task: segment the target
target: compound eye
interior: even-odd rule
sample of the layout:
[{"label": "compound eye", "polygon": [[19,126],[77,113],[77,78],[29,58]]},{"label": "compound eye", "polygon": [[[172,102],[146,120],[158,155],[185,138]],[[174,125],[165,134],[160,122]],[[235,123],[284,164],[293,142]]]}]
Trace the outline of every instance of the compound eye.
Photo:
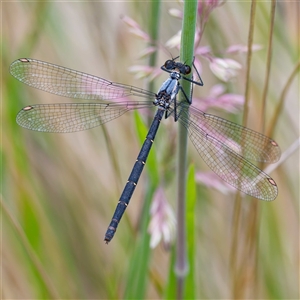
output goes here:
[{"label": "compound eye", "polygon": [[190,73],[191,73],[191,67],[187,65],[185,65],[184,71],[185,73],[183,74],[187,74],[186,75]]},{"label": "compound eye", "polygon": [[174,64],[173,60],[167,60],[164,65],[165,68],[169,70],[175,69],[174,68]]}]

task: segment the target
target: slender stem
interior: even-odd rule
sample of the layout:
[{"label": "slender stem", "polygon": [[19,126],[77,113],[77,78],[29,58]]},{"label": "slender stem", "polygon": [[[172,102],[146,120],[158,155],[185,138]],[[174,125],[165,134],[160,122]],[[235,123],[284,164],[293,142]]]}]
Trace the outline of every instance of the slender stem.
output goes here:
[{"label": "slender stem", "polygon": [[245,93],[245,98],[244,109],[243,120],[243,124],[245,127],[247,123],[248,113],[249,94],[250,82],[251,84],[250,78],[250,74],[252,55],[252,49],[254,30],[255,15],[256,9],[256,0],[252,0],[251,9],[250,21],[249,28],[248,42],[247,63],[246,72]]},{"label": "slender stem", "polygon": [[270,77],[271,64],[272,54],[272,44],[274,27],[275,13],[276,4],[276,0],[272,0],[271,11],[270,29],[269,36],[268,51],[267,55],[266,72],[265,82],[263,92],[262,100],[262,104],[263,104],[261,113],[262,127],[262,132],[266,131],[265,130],[265,124],[264,119],[265,121],[266,107],[266,102]]},{"label": "slender stem", "polygon": [[[185,206],[186,198],[186,164],[187,142],[187,131],[183,126],[179,126],[178,141],[179,145],[178,146],[177,193],[177,253],[175,266],[175,270],[177,277],[177,299],[183,299],[184,289],[184,279],[188,272],[188,267],[186,247],[186,210]],[[197,1],[184,1],[184,9],[182,31],[180,57],[181,61],[191,65],[193,60],[194,46],[194,41],[196,25]],[[191,85],[188,81],[183,81],[182,86],[187,96],[191,94]]]},{"label": "slender stem", "polygon": [[[151,41],[148,46],[155,47],[157,46],[157,44],[159,33],[159,27],[160,13],[161,1],[156,0],[158,1],[152,1],[149,9],[150,9],[149,31],[149,36],[150,34]],[[157,64],[157,51],[154,52],[149,55],[149,66],[154,68]],[[154,91],[154,84],[153,80],[152,80],[148,82],[148,87],[146,88],[150,91]],[[148,118],[148,123],[152,122],[151,121],[151,117]]]},{"label": "slender stem", "polygon": [[[160,11],[161,1],[154,1],[151,3],[150,10],[149,30],[149,34],[151,38],[150,46],[156,47],[159,33],[159,24],[158,20],[160,20]],[[157,50],[150,55],[149,60],[149,66],[156,66]]]},{"label": "slender stem", "polygon": [[[231,246],[230,261],[231,265],[232,285],[232,297],[236,299],[243,297],[245,292],[245,285],[243,284],[243,280],[246,270],[236,262],[236,259],[239,247],[238,241],[241,216],[241,199],[240,192],[237,192],[235,200],[233,220],[234,220],[233,227],[234,227],[232,241]],[[246,73],[245,92],[245,98],[243,120],[243,125],[246,126],[248,117],[248,108],[250,88],[250,75],[252,55],[252,46],[253,42],[254,28],[256,8],[256,0],[252,0],[251,6],[250,19],[248,39],[248,45]]]},{"label": "slender stem", "polygon": [[293,81],[297,74],[300,70],[300,62],[299,60],[295,67],[288,79],[281,93],[279,98],[279,102],[274,113],[274,115],[271,121],[269,126],[269,130],[267,132],[267,136],[272,136],[274,132],[279,116],[282,112],[284,103],[286,98],[285,98],[288,91]]}]

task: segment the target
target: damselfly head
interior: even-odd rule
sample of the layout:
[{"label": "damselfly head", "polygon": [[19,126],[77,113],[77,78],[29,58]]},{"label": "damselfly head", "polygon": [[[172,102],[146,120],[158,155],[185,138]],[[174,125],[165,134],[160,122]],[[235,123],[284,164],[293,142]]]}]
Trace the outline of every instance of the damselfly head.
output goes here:
[{"label": "damselfly head", "polygon": [[164,67],[168,70],[174,70],[176,68],[176,64],[178,64],[173,60],[167,60],[164,65]]},{"label": "damselfly head", "polygon": [[191,67],[188,65],[180,62],[176,62],[173,58],[173,60],[167,60],[164,65],[164,68],[170,71],[178,71],[180,74],[185,75],[189,74],[191,71]]},{"label": "damselfly head", "polygon": [[178,65],[177,68],[179,69],[180,73],[186,75],[190,73],[191,73],[191,67],[188,65],[180,63],[176,63],[181,66],[180,67],[180,69]]}]

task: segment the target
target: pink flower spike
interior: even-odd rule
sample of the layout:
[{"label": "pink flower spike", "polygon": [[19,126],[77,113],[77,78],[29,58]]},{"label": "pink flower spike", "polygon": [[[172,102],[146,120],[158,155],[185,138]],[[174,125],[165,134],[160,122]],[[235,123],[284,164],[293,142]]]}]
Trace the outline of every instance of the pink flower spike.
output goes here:
[{"label": "pink flower spike", "polygon": [[221,6],[226,1],[222,0],[201,0],[203,1],[198,1],[198,14],[206,23],[209,17],[209,16],[213,10],[219,6]]},{"label": "pink flower spike", "polygon": [[123,21],[129,26],[133,28],[140,28],[139,24],[131,18],[127,16],[123,15],[122,18]]},{"label": "pink flower spike", "polygon": [[150,46],[148,47],[147,47],[140,52],[139,57],[140,58],[144,58],[148,56],[156,51],[157,51],[157,47],[154,47]]},{"label": "pink flower spike", "polygon": [[223,5],[225,1],[223,0],[206,0],[205,3],[206,1],[206,5],[212,7],[210,8],[215,8],[222,5],[222,3]]},{"label": "pink flower spike", "polygon": [[169,13],[170,15],[175,17],[179,19],[182,19],[183,15],[182,11],[178,9],[172,8],[170,10],[169,8]]},{"label": "pink flower spike", "polygon": [[220,79],[226,82],[237,76],[237,71],[241,69],[242,67],[237,61],[230,59],[213,58],[211,63],[210,64],[210,68],[213,73]]},{"label": "pink flower spike", "polygon": [[[246,45],[236,44],[238,45],[233,45],[227,48],[226,52],[229,53],[235,54],[240,53],[247,53],[248,51],[248,47]],[[263,47],[261,45],[257,44],[253,44],[252,47],[252,51],[257,51],[262,49]]]},{"label": "pink flower spike", "polygon": [[129,30],[129,32],[138,37],[143,39],[144,40],[148,42],[151,40],[148,34],[141,30],[142,29],[135,28],[133,28]]},{"label": "pink flower spike", "polygon": [[225,92],[225,86],[222,84],[217,84],[213,86],[212,87],[210,90],[209,96],[212,97],[217,97],[221,95]]},{"label": "pink flower spike", "polygon": [[149,36],[146,32],[142,30],[138,23],[136,22],[132,19],[126,16],[123,16],[123,20],[130,28],[129,30],[130,32],[138,37],[139,37],[146,41],[150,41],[151,40]]},{"label": "pink flower spike", "polygon": [[193,105],[202,111],[206,111],[210,108],[219,108],[228,112],[235,113],[241,110],[244,103],[244,96],[239,94],[225,93],[225,86],[222,84],[217,84],[211,88],[208,96],[199,98],[193,97]]},{"label": "pink flower spike", "polygon": [[171,207],[166,200],[165,196],[161,187],[159,187],[154,195],[152,203],[150,210],[151,219],[149,224],[148,231],[151,236],[150,243],[150,248],[155,248],[163,238],[164,246],[168,248],[174,239],[175,235],[175,223],[176,225],[174,214]]},{"label": "pink flower spike", "polygon": [[181,38],[181,31],[178,31],[177,34],[172,37],[167,41],[165,45],[166,45],[167,48],[173,48],[178,47],[179,49]]},{"label": "pink flower spike", "polygon": [[154,70],[154,68],[148,66],[142,65],[135,65],[128,68],[128,71],[132,73],[135,73],[135,77],[141,79],[139,78],[144,78],[150,76]]},{"label": "pink flower spike", "polygon": [[209,54],[211,53],[211,50],[210,46],[201,46],[203,47],[199,47],[195,49],[195,53],[193,54],[198,55],[206,56],[204,55]]},{"label": "pink flower spike", "polygon": [[153,80],[158,77],[161,73],[162,73],[164,72],[160,69],[162,68],[153,68],[153,70],[151,74],[149,75],[149,79],[152,80]]},{"label": "pink flower spike", "polygon": [[228,94],[224,94],[218,97],[219,107],[224,109],[230,112],[235,113],[239,112],[243,107],[245,98],[244,96],[239,94],[235,94],[227,93]]},{"label": "pink flower spike", "polygon": [[217,190],[226,195],[227,195],[235,191],[235,189],[225,182],[218,176],[214,173],[209,171],[210,172],[197,172],[196,175],[196,181],[203,184],[207,187],[209,188],[213,188]]}]

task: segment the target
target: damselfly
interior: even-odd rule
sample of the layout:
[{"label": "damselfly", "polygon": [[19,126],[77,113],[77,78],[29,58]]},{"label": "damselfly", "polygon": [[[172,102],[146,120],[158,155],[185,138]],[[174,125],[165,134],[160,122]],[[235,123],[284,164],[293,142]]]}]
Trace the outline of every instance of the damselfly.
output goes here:
[{"label": "damselfly", "polygon": [[[20,81],[30,86],[56,95],[83,100],[103,101],[92,103],[74,103],[40,104],[26,106],[17,114],[17,123],[24,128],[44,132],[55,132],[66,133],[89,129],[103,124],[116,118],[129,111],[155,106],[157,110],[147,135],[119,201],[111,222],[105,235],[105,242],[108,243],[113,237],[124,212],[129,203],[145,164],[161,120],[164,115],[166,119],[171,116],[188,130],[189,137],[200,155],[208,166],[225,181],[237,189],[249,195],[259,199],[269,201],[275,199],[278,192],[276,183],[272,178],[250,162],[249,160],[270,163],[276,162],[280,156],[280,148],[275,141],[259,133],[216,116],[202,112],[191,105],[191,95],[186,95],[180,84],[180,79],[187,80],[194,84],[201,86],[204,84],[196,68],[198,80],[189,79],[186,75],[191,72],[191,66],[176,61],[175,59],[167,60],[161,68],[169,73],[169,77],[162,85],[157,93],[152,92],[128,85],[112,82],[102,78],[41,61],[25,58],[17,60],[11,64],[10,69],[11,74]],[[146,99],[134,101],[127,100],[127,96],[137,96]],[[183,95],[183,100],[177,102],[177,95],[181,90]],[[119,103],[114,100],[124,98]]]}]

